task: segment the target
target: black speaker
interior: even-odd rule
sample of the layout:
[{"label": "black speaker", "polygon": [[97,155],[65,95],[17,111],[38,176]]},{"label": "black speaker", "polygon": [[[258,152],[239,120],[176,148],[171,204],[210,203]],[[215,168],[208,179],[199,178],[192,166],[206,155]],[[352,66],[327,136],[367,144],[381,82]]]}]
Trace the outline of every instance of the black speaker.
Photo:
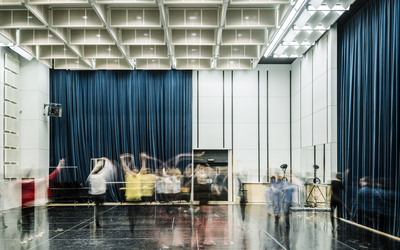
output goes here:
[{"label": "black speaker", "polygon": [[49,106],[48,109],[48,116],[55,117],[62,117],[62,108],[60,107],[55,107]]}]

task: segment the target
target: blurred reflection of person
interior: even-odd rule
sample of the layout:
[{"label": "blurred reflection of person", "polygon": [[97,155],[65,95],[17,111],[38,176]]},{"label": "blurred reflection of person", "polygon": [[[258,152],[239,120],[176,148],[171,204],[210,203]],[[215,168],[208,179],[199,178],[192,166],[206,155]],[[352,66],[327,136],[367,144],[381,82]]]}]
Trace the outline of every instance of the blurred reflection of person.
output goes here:
[{"label": "blurred reflection of person", "polygon": [[275,176],[272,176],[270,181],[270,185],[268,186],[266,186],[265,191],[266,204],[267,214],[269,215],[271,214],[272,202],[272,189],[271,187],[275,181]]},{"label": "blurred reflection of person", "polygon": [[289,227],[290,226],[289,219],[290,208],[292,204],[293,198],[294,187],[293,186],[290,182],[286,181],[288,182],[284,182],[282,186],[283,188],[284,193],[283,200],[283,213],[285,221],[285,227]]},{"label": "blurred reflection of person", "polygon": [[95,202],[95,216],[96,228],[100,228],[102,227],[99,221],[99,213],[100,207],[105,201],[106,192],[107,184],[107,178],[112,170],[112,164],[110,160],[103,156],[100,160],[98,160],[95,167],[89,175],[88,180],[90,183],[90,188],[89,193],[93,198]]}]

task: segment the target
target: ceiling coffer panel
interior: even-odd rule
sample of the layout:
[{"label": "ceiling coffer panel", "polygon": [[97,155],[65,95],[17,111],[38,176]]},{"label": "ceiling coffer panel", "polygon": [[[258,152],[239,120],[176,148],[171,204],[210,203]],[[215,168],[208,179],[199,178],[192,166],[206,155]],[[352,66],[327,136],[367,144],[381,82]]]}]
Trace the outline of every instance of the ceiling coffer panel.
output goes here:
[{"label": "ceiling coffer panel", "polygon": [[244,45],[261,45],[265,43],[265,32],[267,32],[263,29],[232,29],[227,29],[222,31],[222,44],[225,45],[243,44]]},{"label": "ceiling coffer panel", "polygon": [[176,59],[176,68],[179,69],[211,69],[211,60],[209,59]]},{"label": "ceiling coffer panel", "polygon": [[251,60],[249,59],[217,59],[216,65],[216,69],[251,69]]},{"label": "ceiling coffer panel", "polygon": [[114,40],[111,37],[107,31],[108,30],[102,29],[74,29],[70,31],[70,43],[76,45],[111,45],[115,44]]},{"label": "ceiling coffer panel", "polygon": [[210,45],[214,45],[216,44],[215,39],[215,30],[207,29],[173,29],[172,32],[172,44],[177,45]]},{"label": "ceiling coffer panel", "polygon": [[124,28],[147,27],[161,27],[160,13],[158,9],[111,9],[110,14],[111,18],[110,27]]},{"label": "ceiling coffer panel", "polygon": [[131,58],[168,58],[168,50],[166,45],[132,45],[130,46],[129,47],[129,53]]},{"label": "ceiling coffer panel", "polygon": [[115,45],[94,45],[96,46],[90,45],[85,45],[84,48],[84,52],[83,57],[88,58],[123,58],[123,56],[121,52],[117,46]]},{"label": "ceiling coffer panel", "polygon": [[228,28],[245,26],[248,27],[276,27],[276,10],[272,8],[270,9],[228,9],[226,15],[226,27]]},{"label": "ceiling coffer panel", "polygon": [[20,44],[23,45],[63,45],[64,43],[54,35],[51,31],[47,30],[20,30]]},{"label": "ceiling coffer panel", "polygon": [[165,44],[164,35],[164,30],[160,29],[137,29],[131,30],[125,29],[121,31],[121,35],[122,39],[121,44],[126,45],[163,45]]},{"label": "ceiling coffer panel", "polygon": [[46,26],[35,16],[28,10],[0,10],[0,28],[16,28],[23,29],[42,28],[46,28]]},{"label": "ceiling coffer panel", "polygon": [[78,56],[71,50],[66,46],[62,45],[43,45],[39,46],[38,51],[39,52],[38,57],[41,59],[67,59],[78,58]]},{"label": "ceiling coffer panel", "polygon": [[169,21],[168,25],[172,28],[181,27],[188,27],[192,26],[199,27],[219,27],[219,13],[218,9],[169,9],[168,14],[169,12]]},{"label": "ceiling coffer panel", "polygon": [[104,26],[102,22],[93,9],[53,9],[51,14],[53,27],[65,27],[78,28],[76,27],[87,28],[89,27],[94,28],[99,28]]},{"label": "ceiling coffer panel", "polygon": [[113,58],[110,58],[106,59],[96,59],[96,69],[113,69],[126,70],[130,70],[131,68],[127,61],[124,59]]},{"label": "ceiling coffer panel", "polygon": [[136,69],[158,69],[167,70],[171,69],[170,59],[136,59]]},{"label": "ceiling coffer panel", "polygon": [[213,56],[214,46],[209,46],[189,45],[190,46],[184,45],[176,45],[175,48],[175,57],[178,58],[213,58]]}]

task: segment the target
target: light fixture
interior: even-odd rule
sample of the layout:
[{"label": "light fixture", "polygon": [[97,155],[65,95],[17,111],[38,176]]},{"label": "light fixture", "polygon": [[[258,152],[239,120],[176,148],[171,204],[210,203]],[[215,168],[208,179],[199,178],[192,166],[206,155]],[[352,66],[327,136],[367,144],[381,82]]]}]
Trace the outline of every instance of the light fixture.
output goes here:
[{"label": "light fixture", "polygon": [[15,52],[29,61],[31,61],[33,58],[33,56],[18,46],[16,45],[14,46],[9,46],[10,50],[11,49]]},{"label": "light fixture", "polygon": [[192,20],[197,20],[198,18],[198,16],[190,16],[189,19]]},{"label": "light fixture", "polygon": [[196,36],[196,33],[191,33],[192,36]]},{"label": "light fixture", "polygon": [[96,37],[101,37],[101,35],[99,34],[97,34]]},{"label": "light fixture", "polygon": [[81,18],[86,19],[87,19],[87,16],[84,16]]},{"label": "light fixture", "polygon": [[144,36],[148,36],[148,34],[146,33],[143,34]]}]

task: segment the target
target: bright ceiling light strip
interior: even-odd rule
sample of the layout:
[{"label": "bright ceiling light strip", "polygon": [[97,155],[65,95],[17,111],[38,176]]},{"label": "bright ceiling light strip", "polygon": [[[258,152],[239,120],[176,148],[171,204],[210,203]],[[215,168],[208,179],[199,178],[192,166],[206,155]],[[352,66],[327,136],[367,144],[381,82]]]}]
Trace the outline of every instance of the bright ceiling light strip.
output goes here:
[{"label": "bright ceiling light strip", "polygon": [[297,0],[297,1],[286,18],[281,26],[275,34],[273,38],[271,43],[270,43],[266,52],[264,56],[269,57],[272,52],[275,48],[279,41],[281,41],[283,35],[292,24],[295,19],[296,15],[297,16],[307,0]]},{"label": "bright ceiling light strip", "polygon": [[15,45],[16,46],[10,46],[9,48],[13,50],[15,52],[29,61],[31,61],[33,58],[34,57],[21,48],[19,46]]}]

